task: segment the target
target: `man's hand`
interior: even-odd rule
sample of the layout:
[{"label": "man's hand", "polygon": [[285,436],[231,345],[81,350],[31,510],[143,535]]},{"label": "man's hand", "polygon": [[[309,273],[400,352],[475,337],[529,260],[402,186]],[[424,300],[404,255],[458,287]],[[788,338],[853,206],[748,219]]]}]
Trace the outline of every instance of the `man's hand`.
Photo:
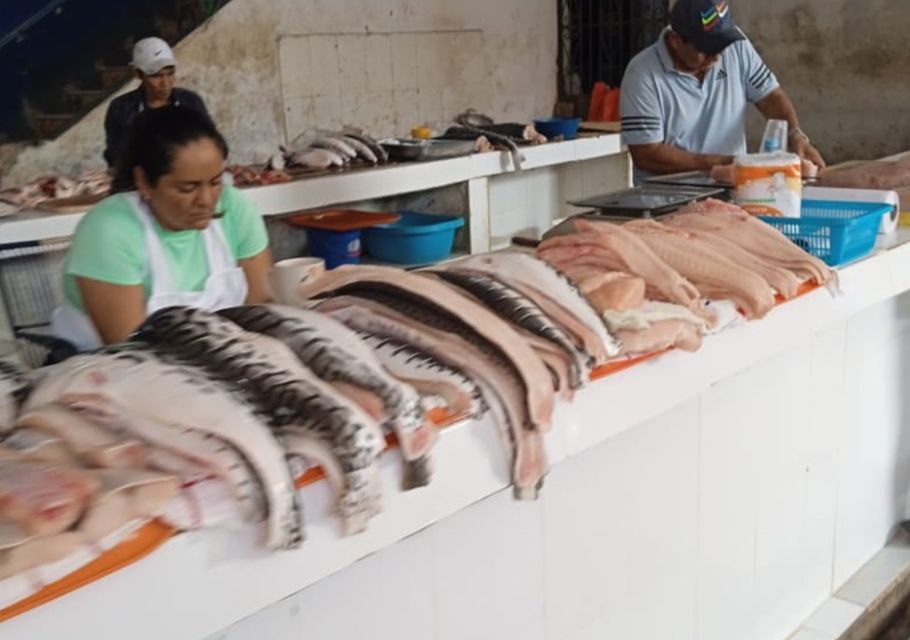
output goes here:
[{"label": "man's hand", "polygon": [[809,141],[805,136],[792,136],[790,140],[790,150],[798,155],[802,158],[809,160],[815,164],[821,170],[825,168],[826,164],[820,153]]},{"label": "man's hand", "polygon": [[629,145],[628,149],[635,165],[638,169],[656,174],[668,174],[696,170],[711,170],[714,166],[733,163],[733,156],[694,154],[677,147],[661,143],[645,145]]}]

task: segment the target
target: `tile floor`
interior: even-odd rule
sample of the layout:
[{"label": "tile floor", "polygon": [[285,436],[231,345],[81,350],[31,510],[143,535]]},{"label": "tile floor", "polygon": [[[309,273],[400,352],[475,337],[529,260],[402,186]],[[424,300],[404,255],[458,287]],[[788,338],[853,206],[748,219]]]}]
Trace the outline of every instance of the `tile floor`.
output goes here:
[{"label": "tile floor", "polygon": [[837,640],[890,583],[910,566],[910,538],[900,536],[873,557],[862,569],[849,579],[839,591],[824,603],[804,622],[802,626],[789,640]]}]

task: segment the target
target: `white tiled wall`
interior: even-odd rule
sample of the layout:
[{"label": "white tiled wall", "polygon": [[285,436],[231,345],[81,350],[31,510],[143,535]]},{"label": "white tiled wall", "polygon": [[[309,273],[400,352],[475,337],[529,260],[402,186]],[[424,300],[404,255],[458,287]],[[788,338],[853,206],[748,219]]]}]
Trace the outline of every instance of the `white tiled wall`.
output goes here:
[{"label": "white tiled wall", "polygon": [[567,201],[619,190],[628,183],[628,158],[624,153],[618,156],[567,164],[559,167],[529,170],[519,173],[504,174],[490,181],[489,192],[491,237],[505,238],[530,229],[533,235],[539,235],[551,227],[555,215],[563,216],[579,213],[582,209],[568,205]]},{"label": "white tiled wall", "polygon": [[483,32],[479,30],[425,31],[424,32],[284,35],[279,38],[280,71],[284,105],[285,132],[289,142],[308,128],[338,128],[344,125],[358,126],[378,137],[409,133],[412,127],[427,122],[449,121],[470,106],[485,113],[492,106]]},{"label": "white tiled wall", "polygon": [[[908,295],[819,333],[797,347],[728,378],[669,411],[555,465],[538,503],[516,503],[506,491],[476,504],[216,636],[225,640],[318,638],[324,640],[371,638],[581,640],[784,640],[808,619],[800,637],[832,638],[858,615],[860,603],[832,610],[826,598],[883,546],[895,521],[902,518],[910,476],[910,401],[896,383],[910,358]],[[663,394],[674,381],[654,378],[653,396]],[[604,393],[604,420],[609,420],[609,393]]]}]

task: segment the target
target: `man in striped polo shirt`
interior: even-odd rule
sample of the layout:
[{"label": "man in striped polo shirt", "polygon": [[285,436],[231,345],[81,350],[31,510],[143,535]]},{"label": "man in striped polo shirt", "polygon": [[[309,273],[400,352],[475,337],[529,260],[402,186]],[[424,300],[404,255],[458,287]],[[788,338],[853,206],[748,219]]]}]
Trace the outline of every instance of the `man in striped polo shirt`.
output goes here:
[{"label": "man in striped polo shirt", "polygon": [[717,165],[730,164],[735,156],[746,153],[746,117],[749,104],[754,104],[766,118],[786,120],[789,124],[789,149],[823,168],[824,160],[800,128],[796,110],[774,75],[739,28],[735,27],[730,14],[730,0],[677,0],[670,14],[670,23],[656,43],[639,53],[629,64],[622,83],[621,102],[622,137],[633,158],[636,184],[651,175],[713,168]]}]

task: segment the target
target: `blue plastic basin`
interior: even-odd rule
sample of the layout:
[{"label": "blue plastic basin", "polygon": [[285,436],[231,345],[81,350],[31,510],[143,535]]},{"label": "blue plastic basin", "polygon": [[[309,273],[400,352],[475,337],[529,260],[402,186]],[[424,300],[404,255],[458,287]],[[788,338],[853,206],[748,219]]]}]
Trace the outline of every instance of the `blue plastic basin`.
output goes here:
[{"label": "blue plastic basin", "polygon": [[455,231],[465,224],[462,218],[406,211],[401,213],[398,222],[373,227],[362,230],[366,254],[377,260],[399,264],[422,264],[436,262],[450,255],[454,242]]},{"label": "blue plastic basin", "polygon": [[575,139],[581,122],[581,118],[552,118],[542,118],[534,120],[534,124],[537,131],[549,139],[555,138],[561,136],[566,140]]}]

